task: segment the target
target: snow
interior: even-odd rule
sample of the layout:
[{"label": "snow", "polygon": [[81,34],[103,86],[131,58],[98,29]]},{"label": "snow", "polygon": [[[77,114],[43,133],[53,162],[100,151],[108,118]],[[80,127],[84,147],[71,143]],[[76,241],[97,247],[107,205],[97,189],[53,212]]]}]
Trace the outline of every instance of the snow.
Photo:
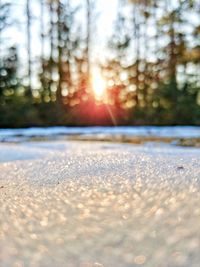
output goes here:
[{"label": "snow", "polygon": [[120,126],[122,127],[59,127],[37,128],[15,129],[0,129],[0,140],[11,140],[15,137],[45,137],[61,135],[94,135],[98,134],[109,135],[116,135],[133,136],[148,137],[152,136],[157,137],[185,138],[196,138],[200,137],[200,127],[188,126],[161,127],[149,126],[130,127],[126,127]]},{"label": "snow", "polygon": [[170,267],[199,267],[200,259],[200,156],[200,150],[192,148],[153,146],[138,146],[123,144],[53,141],[55,142],[31,142],[16,144],[0,144],[0,205],[0,266],[62,267],[66,266],[81,267],[101,266],[118,267],[144,266],[149,267],[155,266]]}]

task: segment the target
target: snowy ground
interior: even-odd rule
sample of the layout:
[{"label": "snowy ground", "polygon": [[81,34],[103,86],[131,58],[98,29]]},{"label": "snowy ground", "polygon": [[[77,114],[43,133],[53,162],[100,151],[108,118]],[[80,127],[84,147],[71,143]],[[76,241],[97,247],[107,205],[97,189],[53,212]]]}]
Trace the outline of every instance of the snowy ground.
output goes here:
[{"label": "snowy ground", "polygon": [[63,136],[84,135],[103,136],[114,136],[118,135],[129,136],[136,137],[134,136],[145,137],[151,137],[174,138],[200,138],[200,127],[187,126],[165,127],[145,126],[137,127],[139,126],[135,127],[60,127],[38,128],[14,129],[0,129],[0,141],[15,141],[20,139],[18,138],[46,137],[46,138],[50,137]]},{"label": "snowy ground", "polygon": [[93,266],[120,267],[146,266],[151,267],[200,267],[200,149],[184,148],[156,145],[136,146],[125,144],[92,143],[82,142],[66,142],[50,142],[11,144],[0,144],[0,267],[89,267]]}]

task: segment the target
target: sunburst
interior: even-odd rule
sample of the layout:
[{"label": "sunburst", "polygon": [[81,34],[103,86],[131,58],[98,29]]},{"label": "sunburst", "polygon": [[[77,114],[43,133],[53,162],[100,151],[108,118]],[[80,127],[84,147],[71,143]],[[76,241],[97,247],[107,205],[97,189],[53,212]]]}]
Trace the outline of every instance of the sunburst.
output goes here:
[{"label": "sunburst", "polygon": [[93,67],[92,76],[92,88],[94,95],[97,100],[103,100],[104,97],[105,99],[106,91],[106,82],[104,78],[102,76],[101,72],[98,67],[97,69],[96,66],[94,69]]}]

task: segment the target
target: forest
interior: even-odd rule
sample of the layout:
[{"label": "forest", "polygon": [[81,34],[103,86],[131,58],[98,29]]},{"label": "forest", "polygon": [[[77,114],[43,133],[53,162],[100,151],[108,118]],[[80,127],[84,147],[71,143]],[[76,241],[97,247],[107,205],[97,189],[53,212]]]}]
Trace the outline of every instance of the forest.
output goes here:
[{"label": "forest", "polygon": [[[103,0],[34,0],[22,0],[18,1],[0,0],[0,128],[65,125],[73,126],[80,125],[84,126],[91,125],[200,125],[200,0],[110,0],[116,2],[116,10],[109,10],[110,14],[115,14],[111,29],[107,37],[107,25],[100,18],[103,11],[98,8],[104,2],[104,9],[108,8]],[[22,31],[24,43],[23,48],[18,46],[20,42],[14,35],[18,31]],[[18,10],[23,13],[22,17],[17,15]],[[100,28],[101,36],[97,33]]]}]

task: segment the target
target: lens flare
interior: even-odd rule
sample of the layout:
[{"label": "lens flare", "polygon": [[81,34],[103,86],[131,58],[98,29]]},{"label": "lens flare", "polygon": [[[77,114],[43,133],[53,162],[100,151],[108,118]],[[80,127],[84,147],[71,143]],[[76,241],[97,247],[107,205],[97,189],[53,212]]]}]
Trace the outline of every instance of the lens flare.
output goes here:
[{"label": "lens flare", "polygon": [[100,71],[98,68],[94,68],[92,72],[92,88],[94,95],[97,100],[103,100],[104,96],[105,98],[106,88],[106,81],[104,80]]}]

